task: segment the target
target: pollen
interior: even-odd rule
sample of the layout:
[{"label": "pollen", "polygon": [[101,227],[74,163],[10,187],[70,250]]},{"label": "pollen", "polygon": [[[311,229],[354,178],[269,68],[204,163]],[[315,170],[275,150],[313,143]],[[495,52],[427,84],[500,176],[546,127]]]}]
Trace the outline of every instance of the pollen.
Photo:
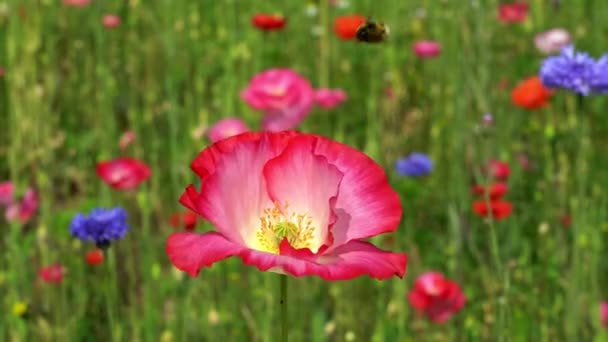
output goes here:
[{"label": "pollen", "polygon": [[279,204],[275,203],[272,208],[266,208],[259,220],[260,226],[256,233],[256,239],[259,244],[260,250],[275,254],[279,254],[279,246],[283,239],[287,239],[288,243],[295,249],[310,248],[313,246],[315,229],[311,217],[305,213],[290,212],[287,202],[284,206],[282,211]]}]

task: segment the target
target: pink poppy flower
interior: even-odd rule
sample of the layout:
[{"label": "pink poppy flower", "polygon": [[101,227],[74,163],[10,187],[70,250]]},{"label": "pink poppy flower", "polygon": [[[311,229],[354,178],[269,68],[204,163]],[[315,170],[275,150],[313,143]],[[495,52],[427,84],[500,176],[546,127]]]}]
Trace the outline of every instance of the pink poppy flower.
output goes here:
[{"label": "pink poppy flower", "polygon": [[121,22],[120,17],[116,15],[109,14],[104,16],[103,15],[102,22],[105,28],[110,29],[111,29],[115,28],[119,26]]},{"label": "pink poppy flower", "polygon": [[266,113],[262,123],[263,129],[269,131],[279,131],[292,129],[302,122],[310,112],[313,106],[315,93],[309,82],[291,69],[269,69],[255,76],[250,82],[247,88],[241,92],[241,98],[254,109]]},{"label": "pink poppy flower", "polygon": [[0,205],[4,206],[8,206],[9,205],[13,202],[14,194],[14,186],[12,182],[10,181],[6,181],[4,182],[0,182]]},{"label": "pink poppy flower", "polygon": [[235,118],[229,118],[218,121],[212,127],[210,127],[207,133],[209,140],[213,143],[223,139],[249,131],[248,127],[242,120]]},{"label": "pink poppy flower", "polygon": [[315,91],[315,100],[317,105],[325,109],[332,109],[344,102],[347,98],[346,94],[343,90],[339,89],[334,89],[320,88]]},{"label": "pink poppy flower", "polygon": [[65,267],[59,264],[54,264],[49,266],[41,268],[38,274],[41,279],[46,283],[57,284],[61,283],[64,276],[66,272]]},{"label": "pink poppy flower", "polygon": [[419,276],[415,282],[414,287],[408,295],[408,299],[412,307],[419,312],[424,314],[432,321],[439,324],[444,323],[450,319],[457,311],[461,310],[466,301],[466,297],[456,282],[451,281],[447,279],[440,272],[428,272]]},{"label": "pink poppy flower", "polygon": [[36,212],[39,206],[38,195],[32,188],[28,188],[25,194],[20,202],[14,202],[8,206],[6,210],[5,215],[6,220],[10,222],[12,221],[19,220],[22,224],[26,224],[33,216]]},{"label": "pink poppy flower", "polygon": [[413,50],[416,55],[420,58],[433,58],[438,56],[441,52],[441,46],[438,42],[432,41],[417,41],[413,46]]},{"label": "pink poppy flower", "polygon": [[92,0],[63,0],[64,5],[75,7],[85,7],[89,5],[91,1]]},{"label": "pink poppy flower", "polygon": [[123,133],[120,138],[119,143],[119,147],[121,150],[125,150],[130,144],[134,142],[136,138],[136,134],[133,131],[129,130]]},{"label": "pink poppy flower", "polygon": [[213,224],[218,231],[201,234],[182,232],[172,234],[167,241],[166,251],[170,260],[177,268],[195,277],[202,268],[231,256],[239,256],[246,265],[253,265],[262,271],[269,271],[297,276],[317,275],[326,280],[343,280],[365,275],[378,279],[385,279],[395,275],[402,277],[406,271],[407,255],[379,249],[363,239],[396,230],[401,218],[402,210],[399,195],[390,187],[383,169],[363,153],[346,145],[316,135],[288,131],[284,132],[246,133],[223,140],[203,150],[190,166],[203,182],[200,192],[191,184],[180,198],[181,203]]},{"label": "pink poppy flower", "polygon": [[504,23],[518,23],[523,21],[527,18],[528,10],[528,4],[520,2],[513,2],[515,3],[505,4],[499,5],[498,10],[498,20]]},{"label": "pink poppy flower", "polygon": [[551,54],[562,51],[560,50],[571,43],[571,37],[568,31],[564,29],[560,28],[555,28],[539,34],[535,36],[534,42],[536,46],[539,51],[545,54]]},{"label": "pink poppy flower", "polygon": [[97,173],[100,178],[114,189],[119,190],[133,190],[140,184],[149,178],[151,174],[151,170],[146,164],[141,161],[126,157],[113,160],[100,162],[97,166]]},{"label": "pink poppy flower", "polygon": [[600,304],[600,315],[601,323],[604,327],[608,328],[608,302],[603,302],[601,303]]}]

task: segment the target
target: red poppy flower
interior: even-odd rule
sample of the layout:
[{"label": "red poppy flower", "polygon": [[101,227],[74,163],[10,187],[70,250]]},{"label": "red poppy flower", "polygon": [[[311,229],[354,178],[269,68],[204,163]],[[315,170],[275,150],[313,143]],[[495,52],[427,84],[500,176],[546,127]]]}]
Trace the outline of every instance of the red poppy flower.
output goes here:
[{"label": "red poppy flower", "polygon": [[279,15],[271,14],[265,14],[257,14],[252,17],[252,24],[256,27],[262,30],[267,31],[272,31],[279,30],[283,29],[286,24],[286,20],[283,16]]},{"label": "red poppy flower", "polygon": [[62,265],[58,264],[54,264],[49,266],[41,268],[39,271],[39,276],[44,282],[49,283],[59,284],[62,280],[65,273],[65,269]]},{"label": "red poppy flower", "polygon": [[463,307],[466,301],[466,297],[456,282],[451,281],[447,279],[439,272],[427,272],[418,277],[413,288],[408,295],[408,299],[411,305],[419,312],[424,314],[435,323],[445,323],[453,315]]},{"label": "red poppy flower", "polygon": [[495,220],[499,220],[507,218],[512,213],[513,207],[512,203],[506,201],[498,200],[494,200],[489,202],[489,206],[486,201],[482,200],[478,200],[473,203],[473,210],[478,216],[485,217],[489,216],[490,211],[492,215]]},{"label": "red poppy flower", "polygon": [[566,214],[562,216],[561,215],[560,221],[564,228],[568,228],[570,227],[572,223],[572,219],[570,215]]},{"label": "red poppy flower", "polygon": [[346,16],[340,16],[336,17],[334,25],[334,31],[340,39],[345,40],[351,40],[356,38],[356,34],[357,30],[366,20],[365,16],[357,15],[350,15]]},{"label": "red poppy flower", "polygon": [[489,162],[488,167],[488,171],[491,176],[495,179],[503,180],[508,178],[510,174],[510,168],[508,164],[506,162],[498,160],[493,160]]},{"label": "red poppy flower", "polygon": [[94,266],[103,263],[104,259],[104,255],[102,250],[100,249],[94,249],[94,250],[87,252],[85,258],[87,264]]},{"label": "red poppy flower", "polygon": [[606,328],[608,328],[608,302],[604,302],[600,303],[600,318],[602,326],[603,326]]},{"label": "red poppy flower", "polygon": [[97,173],[101,179],[113,188],[119,190],[131,190],[136,188],[140,184],[149,178],[151,174],[150,168],[144,162],[130,158],[120,158],[113,160],[100,162],[97,166]]},{"label": "red poppy flower", "polygon": [[527,18],[528,10],[528,3],[523,3],[515,2],[515,3],[499,5],[498,10],[499,11],[498,16],[499,21],[506,23],[518,23],[523,21]]},{"label": "red poppy flower", "polygon": [[487,190],[484,186],[479,185],[475,185],[472,190],[474,194],[482,196],[487,192],[489,193],[489,197],[493,200],[497,199],[501,197],[506,193],[508,189],[507,184],[500,182],[492,184]]},{"label": "red poppy flower", "polygon": [[544,86],[538,76],[534,76],[529,78],[528,78],[518,84],[512,91],[512,101],[515,105],[525,109],[532,110],[541,108],[547,105],[549,100],[552,95],[552,92]]},{"label": "red poppy flower", "polygon": [[197,214],[191,211],[186,211],[182,213],[175,213],[171,216],[169,221],[171,225],[175,228],[184,228],[189,230],[194,229],[197,223]]},{"label": "red poppy flower", "polygon": [[200,177],[202,184],[200,191],[191,184],[180,198],[181,203],[213,224],[218,230],[201,234],[189,232],[172,233],[167,242],[166,251],[171,262],[178,268],[195,277],[201,269],[230,256],[238,256],[246,265],[253,265],[263,271],[270,271],[298,276],[317,275],[326,280],[344,280],[366,275],[378,279],[405,275],[407,255],[383,250],[364,240],[371,237],[397,229],[402,213],[399,195],[391,188],[383,169],[363,153],[351,147],[320,136],[290,131],[276,132],[249,132],[221,140],[203,150],[191,164],[193,171]]}]

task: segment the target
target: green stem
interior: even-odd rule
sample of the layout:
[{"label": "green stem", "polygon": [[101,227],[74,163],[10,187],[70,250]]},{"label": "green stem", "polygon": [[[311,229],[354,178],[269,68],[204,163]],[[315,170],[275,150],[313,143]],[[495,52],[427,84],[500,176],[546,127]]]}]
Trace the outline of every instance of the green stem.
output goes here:
[{"label": "green stem", "polygon": [[287,275],[280,275],[280,299],[279,303],[280,307],[281,323],[280,341],[284,342],[288,340],[288,318],[287,301],[288,297],[287,284]]},{"label": "green stem", "polygon": [[114,311],[116,303],[115,298],[116,282],[115,265],[114,252],[111,248],[104,249],[104,254],[107,260],[105,263],[107,273],[106,274],[109,280],[105,284],[105,291],[106,299],[105,297],[106,311],[110,327],[109,332],[109,337],[111,341],[115,336],[114,336],[116,325],[114,315]]}]

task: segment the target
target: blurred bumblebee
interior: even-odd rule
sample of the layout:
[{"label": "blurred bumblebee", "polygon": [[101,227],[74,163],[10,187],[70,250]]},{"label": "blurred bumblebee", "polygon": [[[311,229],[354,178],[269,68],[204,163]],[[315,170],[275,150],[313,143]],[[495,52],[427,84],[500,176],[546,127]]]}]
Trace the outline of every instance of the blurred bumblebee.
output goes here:
[{"label": "blurred bumblebee", "polygon": [[373,43],[377,43],[385,41],[388,36],[389,32],[389,28],[385,25],[381,23],[377,23],[369,19],[357,28],[356,35],[357,40],[362,42]]}]

